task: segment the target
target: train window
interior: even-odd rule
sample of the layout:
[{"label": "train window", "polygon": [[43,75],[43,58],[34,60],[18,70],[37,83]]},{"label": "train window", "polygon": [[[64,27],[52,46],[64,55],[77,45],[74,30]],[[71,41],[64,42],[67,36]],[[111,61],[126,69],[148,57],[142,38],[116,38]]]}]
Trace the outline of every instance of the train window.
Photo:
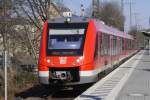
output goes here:
[{"label": "train window", "polygon": [[123,38],[120,37],[120,42],[119,40],[120,44],[120,48],[119,46],[120,50],[120,54],[122,51],[122,45],[123,47],[122,40]]},{"label": "train window", "polygon": [[122,53],[121,52],[121,39],[122,38],[118,37],[117,42],[117,46],[118,54]]},{"label": "train window", "polygon": [[110,53],[110,36],[109,35],[105,33],[101,33],[100,36],[100,55],[102,56],[111,54]]},{"label": "train window", "polygon": [[127,48],[129,51],[131,47],[131,43],[129,39],[127,41]]},{"label": "train window", "polygon": [[110,37],[107,33],[105,36],[105,41],[106,39],[105,44],[106,44],[105,49],[106,50],[105,54],[108,55],[110,54]]},{"label": "train window", "polygon": [[48,48],[49,49],[80,49],[81,47],[82,41],[84,37],[82,36],[84,35],[51,35],[49,39],[48,45],[49,43]]},{"label": "train window", "polygon": [[83,53],[84,42],[85,40],[86,32],[88,24],[86,23],[71,23],[67,24],[61,23],[49,23],[48,28],[49,28],[48,31],[47,36],[48,34],[47,39],[47,55],[62,56],[68,55],[69,56],[82,55]]},{"label": "train window", "polygon": [[103,56],[104,54],[104,39],[105,41],[104,37],[104,33],[101,33],[100,36],[100,55]]},{"label": "train window", "polygon": [[132,49],[132,40],[130,40],[130,49]]},{"label": "train window", "polygon": [[[98,34],[98,54],[100,57],[101,53],[101,43],[100,45],[101,41],[101,34]],[[99,33],[101,33],[100,31]]]},{"label": "train window", "polygon": [[117,55],[117,37],[115,36],[113,36],[113,46],[112,55]]},{"label": "train window", "polygon": [[124,45],[124,40],[123,37],[121,43],[122,41],[122,50],[125,50]]},{"label": "train window", "polygon": [[130,40],[128,40],[128,51],[130,48]]},{"label": "train window", "polygon": [[98,54],[98,33],[97,33],[96,37],[95,50],[94,54],[94,58],[96,58]]},{"label": "train window", "polygon": [[129,50],[129,40],[127,38],[126,43],[126,49]]}]

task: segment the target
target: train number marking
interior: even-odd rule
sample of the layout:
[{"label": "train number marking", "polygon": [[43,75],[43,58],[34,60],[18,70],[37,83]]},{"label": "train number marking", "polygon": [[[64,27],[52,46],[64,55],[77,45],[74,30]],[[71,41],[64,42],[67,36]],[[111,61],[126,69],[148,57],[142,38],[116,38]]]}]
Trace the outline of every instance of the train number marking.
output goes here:
[{"label": "train number marking", "polygon": [[59,57],[60,64],[66,64],[67,62],[67,57]]}]

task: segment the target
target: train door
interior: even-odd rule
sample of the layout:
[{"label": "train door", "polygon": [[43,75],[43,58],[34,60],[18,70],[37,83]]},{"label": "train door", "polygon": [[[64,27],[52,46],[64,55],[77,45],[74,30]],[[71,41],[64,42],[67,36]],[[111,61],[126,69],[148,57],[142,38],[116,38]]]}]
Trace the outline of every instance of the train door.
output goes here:
[{"label": "train door", "polygon": [[111,41],[112,45],[112,50],[111,54],[112,58],[112,63],[114,64],[117,59],[117,37],[112,35]]},{"label": "train door", "polygon": [[122,53],[121,57],[124,57],[125,53],[125,40],[126,39],[122,38]]},{"label": "train door", "polygon": [[127,53],[127,39],[124,39],[124,57],[126,57]]},{"label": "train door", "polygon": [[105,61],[104,62],[105,66],[108,66],[110,62],[111,58],[110,60],[110,54],[109,56],[110,52],[110,35],[109,34],[105,34]]},{"label": "train door", "polygon": [[119,37],[119,49],[120,47],[119,59],[121,59],[122,53],[122,39],[123,38]]},{"label": "train door", "polygon": [[105,43],[104,38],[104,33],[101,32],[100,35],[100,51],[99,49],[100,55],[100,59],[99,63],[100,61],[100,66],[104,67],[104,61],[105,51],[104,53],[105,47],[105,45],[104,41]]},{"label": "train door", "polygon": [[110,53],[111,63],[111,67],[113,64],[113,37],[114,36],[110,35]]},{"label": "train door", "polygon": [[100,57],[101,59],[100,60],[101,66],[108,67],[107,65],[109,64],[111,59],[110,58],[110,54],[109,56],[110,52],[110,35],[109,35],[105,33],[101,33],[100,36]]},{"label": "train door", "polygon": [[120,55],[120,38],[118,36],[116,39],[117,43],[116,41],[116,57],[117,61],[119,61]]},{"label": "train door", "polygon": [[104,40],[103,38],[104,44],[104,57],[103,55],[104,59],[103,63],[106,68],[107,62],[107,54],[106,41],[106,35],[107,34],[103,33],[104,37],[103,36]]},{"label": "train door", "polygon": [[98,35],[99,33],[97,31],[96,36],[95,45],[94,58],[95,67],[97,68],[99,65],[99,58],[98,55],[99,57],[98,52],[98,37],[99,39]]},{"label": "train door", "polygon": [[101,51],[100,53],[101,46],[100,48],[101,42],[101,33],[99,32],[97,32],[98,42],[98,53],[97,51],[98,55],[98,66],[101,66]]}]

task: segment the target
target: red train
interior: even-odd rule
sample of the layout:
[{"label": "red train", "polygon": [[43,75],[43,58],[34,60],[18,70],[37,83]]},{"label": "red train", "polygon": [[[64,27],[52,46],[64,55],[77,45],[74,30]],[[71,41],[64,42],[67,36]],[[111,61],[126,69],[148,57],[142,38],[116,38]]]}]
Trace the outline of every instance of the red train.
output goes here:
[{"label": "red train", "polygon": [[42,35],[40,51],[39,62],[39,74],[40,82],[43,84],[53,84],[60,83],[64,85],[72,85],[77,84],[92,83],[97,81],[99,77],[99,74],[105,70],[112,67],[115,63],[117,63],[124,58],[132,54],[135,50],[134,39],[129,35],[114,28],[110,27],[95,19],[89,19],[82,17],[72,17],[70,18],[60,18],[49,21],[46,21],[44,25],[44,30]]}]

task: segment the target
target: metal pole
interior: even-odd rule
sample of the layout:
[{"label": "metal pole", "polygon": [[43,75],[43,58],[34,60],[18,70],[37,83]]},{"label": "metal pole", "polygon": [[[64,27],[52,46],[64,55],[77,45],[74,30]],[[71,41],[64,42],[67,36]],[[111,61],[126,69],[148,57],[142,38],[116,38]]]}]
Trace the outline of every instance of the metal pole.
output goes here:
[{"label": "metal pole", "polygon": [[93,18],[97,18],[97,15],[99,14],[97,14],[99,10],[99,5],[100,1],[98,0],[93,0],[92,2],[93,8],[93,12],[92,16]]},{"label": "metal pole", "polygon": [[[121,0],[121,10],[123,14],[124,12],[124,0]],[[122,31],[124,31],[124,21],[122,24]]]},{"label": "metal pole", "polygon": [[124,11],[124,0],[121,0],[121,9],[123,13]]},{"label": "metal pole", "polygon": [[5,49],[4,54],[5,57],[4,60],[5,74],[5,100],[7,100],[7,51]]},{"label": "metal pole", "polygon": [[149,27],[150,25],[150,16],[149,18]]},{"label": "metal pole", "polygon": [[149,47],[148,45],[149,49],[149,56],[150,54],[150,37],[149,40]]},{"label": "metal pole", "polygon": [[4,14],[3,19],[4,17],[4,35],[3,39],[4,43],[4,73],[5,71],[4,75],[5,79],[4,81],[5,85],[4,89],[5,87],[4,91],[5,89],[5,95],[4,93],[5,99],[6,100],[7,100],[7,54],[6,49],[7,51],[6,47],[6,43],[7,39],[6,40],[7,34],[6,30],[7,32],[7,27],[6,16],[6,2],[7,4],[6,0],[4,0],[3,4],[4,2],[3,7],[4,5]]},{"label": "metal pole", "polygon": [[92,4],[92,15],[93,19],[95,16],[95,12],[94,5],[95,7],[94,3],[95,4],[94,2],[96,1],[92,0],[93,1]]},{"label": "metal pole", "polygon": [[130,1],[130,29],[131,31],[132,23],[132,7],[131,0]]}]

